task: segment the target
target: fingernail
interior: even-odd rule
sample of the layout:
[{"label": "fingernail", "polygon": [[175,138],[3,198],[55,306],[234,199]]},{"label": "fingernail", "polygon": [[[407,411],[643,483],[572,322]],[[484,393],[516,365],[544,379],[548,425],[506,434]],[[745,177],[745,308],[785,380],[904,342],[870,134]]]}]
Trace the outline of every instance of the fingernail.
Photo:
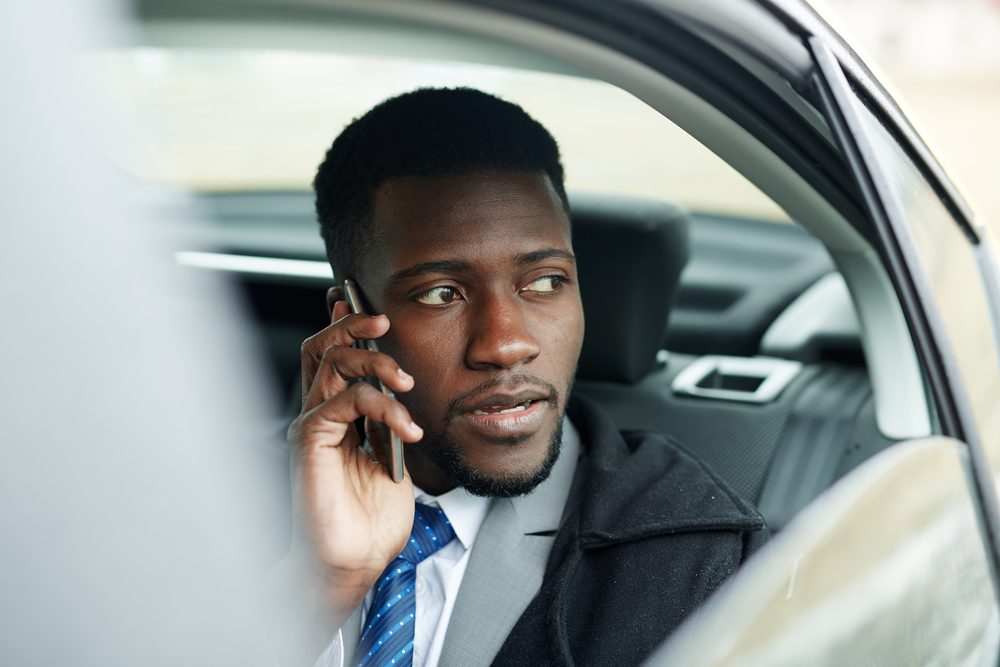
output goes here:
[{"label": "fingernail", "polygon": [[411,421],[409,426],[412,433],[416,436],[422,437],[423,431],[415,422]]},{"label": "fingernail", "polygon": [[397,368],[397,374],[403,379],[412,381],[413,377],[404,371],[400,368]]}]

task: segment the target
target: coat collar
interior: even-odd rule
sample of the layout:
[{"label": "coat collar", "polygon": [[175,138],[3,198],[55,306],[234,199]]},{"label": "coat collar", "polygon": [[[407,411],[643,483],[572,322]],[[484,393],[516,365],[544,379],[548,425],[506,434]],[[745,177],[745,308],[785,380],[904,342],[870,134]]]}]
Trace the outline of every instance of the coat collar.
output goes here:
[{"label": "coat collar", "polygon": [[580,434],[580,440],[588,455],[588,479],[584,487],[580,510],[580,543],[584,549],[674,533],[717,530],[755,531],[764,526],[762,517],[695,458],[665,436],[655,433],[621,433],[613,422],[596,405],[581,396],[573,396],[566,410]]}]

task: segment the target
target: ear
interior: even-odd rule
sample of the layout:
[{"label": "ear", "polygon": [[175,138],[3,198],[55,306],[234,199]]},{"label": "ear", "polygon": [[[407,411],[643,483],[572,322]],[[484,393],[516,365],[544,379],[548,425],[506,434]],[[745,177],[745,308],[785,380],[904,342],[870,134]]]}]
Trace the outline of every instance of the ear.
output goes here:
[{"label": "ear", "polygon": [[326,296],[327,307],[329,316],[332,317],[334,304],[338,301],[342,301],[346,299],[342,286],[338,285],[339,286],[334,286],[328,289]]}]

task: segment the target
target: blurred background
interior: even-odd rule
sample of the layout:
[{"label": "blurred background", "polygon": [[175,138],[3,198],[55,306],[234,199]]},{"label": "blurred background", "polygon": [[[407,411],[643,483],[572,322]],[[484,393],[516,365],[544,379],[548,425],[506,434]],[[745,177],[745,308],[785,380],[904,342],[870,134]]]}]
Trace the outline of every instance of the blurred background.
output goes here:
[{"label": "blurred background", "polygon": [[932,149],[966,196],[981,220],[985,220],[1000,232],[1000,82],[1000,0],[826,0],[832,22],[862,53],[870,63],[874,62],[895,87],[900,101]]},{"label": "blurred background", "polygon": [[[322,35],[304,25],[277,32],[251,23],[233,34],[162,23],[140,36],[136,47],[96,55],[100,76],[112,97],[137,110],[150,137],[145,147],[120,161],[142,177],[197,192],[306,191],[329,142],[348,122],[384,98],[424,85],[471,85],[519,103],[551,129],[562,147],[570,189],[645,195],[676,202],[692,210],[787,221],[783,212],[726,164],[630,94],[576,71],[532,62],[525,67],[495,67],[485,52],[482,64],[456,61],[449,52],[436,50],[433,41],[418,46],[419,59],[384,40],[367,42],[348,26],[328,26]],[[882,75],[979,216],[1000,231],[1000,196],[995,167],[1000,149],[1000,0],[817,0],[813,2]],[[517,54],[506,54],[500,61],[516,64]],[[252,51],[241,47],[249,42],[260,45]]]}]

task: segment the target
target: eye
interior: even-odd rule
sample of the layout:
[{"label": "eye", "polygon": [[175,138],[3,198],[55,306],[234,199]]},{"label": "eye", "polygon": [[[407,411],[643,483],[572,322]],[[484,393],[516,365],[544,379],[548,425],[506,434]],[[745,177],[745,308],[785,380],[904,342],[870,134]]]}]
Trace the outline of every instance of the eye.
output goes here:
[{"label": "eye", "polygon": [[458,299],[458,292],[454,287],[446,286],[438,286],[416,295],[415,300],[420,303],[426,305],[446,305],[455,301]]},{"label": "eye", "polygon": [[522,291],[528,291],[542,293],[550,293],[559,290],[563,284],[567,282],[566,278],[560,275],[546,275],[534,280],[525,287]]}]

